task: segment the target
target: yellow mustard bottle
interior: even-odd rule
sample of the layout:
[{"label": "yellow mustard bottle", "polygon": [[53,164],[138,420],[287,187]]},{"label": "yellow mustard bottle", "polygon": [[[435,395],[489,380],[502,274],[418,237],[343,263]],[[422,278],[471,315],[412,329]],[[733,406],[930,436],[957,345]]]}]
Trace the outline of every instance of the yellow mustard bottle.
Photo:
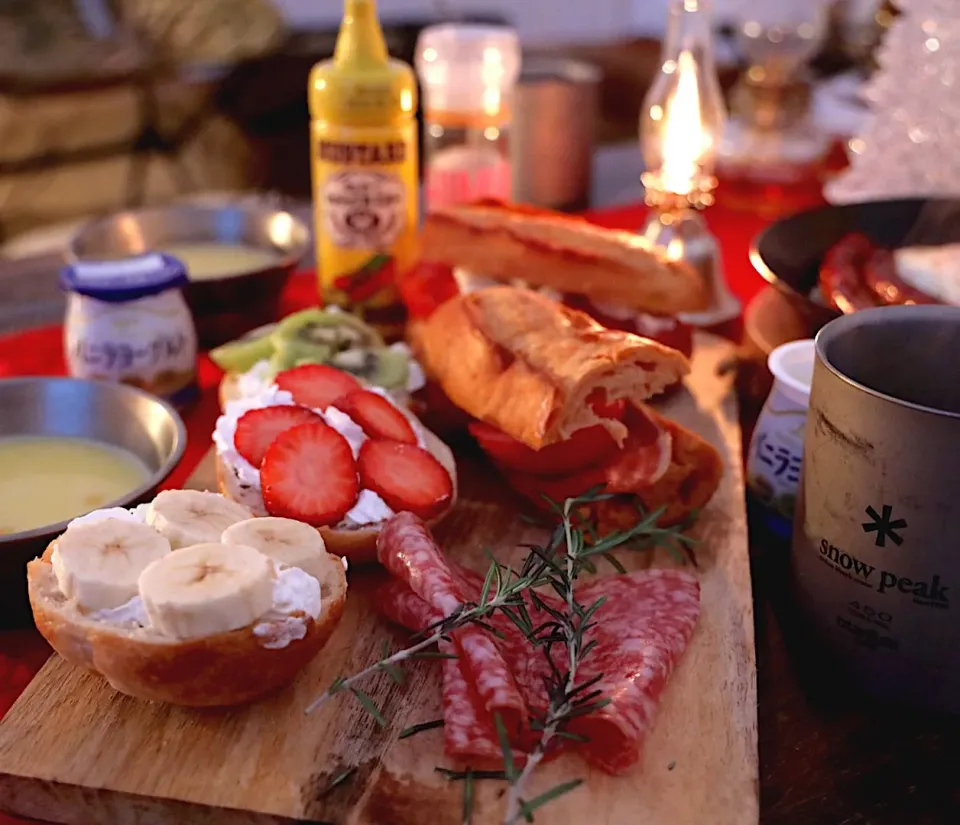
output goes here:
[{"label": "yellow mustard bottle", "polygon": [[412,67],[389,56],[374,0],[347,0],[333,58],[316,64],[310,73],[308,93],[311,116],[311,159],[318,273],[323,300],[358,313],[390,339],[401,336],[404,313],[397,286],[398,277],[412,265],[416,252],[418,226],[417,85]]}]

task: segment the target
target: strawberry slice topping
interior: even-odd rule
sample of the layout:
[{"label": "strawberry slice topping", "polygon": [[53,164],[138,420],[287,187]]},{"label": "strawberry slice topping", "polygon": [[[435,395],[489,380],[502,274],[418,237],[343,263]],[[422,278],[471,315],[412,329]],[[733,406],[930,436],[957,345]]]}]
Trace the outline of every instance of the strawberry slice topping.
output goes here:
[{"label": "strawberry slice topping", "polygon": [[307,364],[279,373],[275,378],[278,388],[290,392],[297,404],[316,409],[325,409],[343,396],[362,387],[352,375],[327,365]]},{"label": "strawberry slice topping", "polygon": [[335,401],[334,406],[349,416],[363,429],[369,439],[387,439],[415,445],[417,441],[413,428],[405,416],[385,398],[369,390],[356,390]]},{"label": "strawberry slice topping", "polygon": [[395,441],[379,440],[368,440],[362,445],[358,460],[358,467],[363,487],[377,493],[394,511],[409,511],[423,519],[428,520],[440,514],[450,503],[453,493],[451,477],[447,471],[431,454],[420,447]]},{"label": "strawberry slice topping", "polygon": [[321,417],[305,407],[293,406],[276,406],[251,410],[242,415],[237,422],[234,440],[237,451],[253,466],[259,468],[268,448],[281,433],[293,427],[313,421],[323,422]]},{"label": "strawberry slice topping", "polygon": [[280,434],[267,449],[261,466],[260,475],[265,506],[270,515],[298,520],[317,527],[338,524],[357,501],[360,491],[356,464],[349,444],[343,436],[322,421],[302,424]]}]

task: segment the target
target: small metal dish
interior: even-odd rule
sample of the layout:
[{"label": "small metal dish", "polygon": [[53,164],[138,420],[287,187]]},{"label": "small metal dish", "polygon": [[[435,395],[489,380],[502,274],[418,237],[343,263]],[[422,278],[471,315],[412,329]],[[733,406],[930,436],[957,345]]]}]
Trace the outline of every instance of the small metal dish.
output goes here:
[{"label": "small metal dish", "polygon": [[[148,480],[108,506],[133,506],[151,498],[177,465],[185,450],[186,432],[182,420],[171,406],[144,391],[123,384],[62,378],[30,377],[0,380],[0,438],[14,436],[59,436],[88,439],[127,450],[144,462],[152,473]],[[25,564],[42,553],[48,543],[65,529],[68,521],[0,536],[0,628],[28,623],[30,614],[26,591]]]},{"label": "small metal dish", "polygon": [[234,339],[258,326],[277,320],[280,294],[290,275],[303,259],[310,246],[310,231],[301,220],[289,212],[262,205],[234,202],[215,205],[181,204],[118,213],[85,223],[76,231],[68,245],[67,256],[69,261],[114,259],[162,249],[167,244],[215,242],[242,245],[275,252],[278,260],[266,268],[217,279],[191,282],[184,291],[193,315],[201,348],[209,348]]},{"label": "small metal dish", "polygon": [[755,239],[750,250],[751,262],[760,275],[785,296],[808,329],[808,336],[812,336],[825,324],[840,314],[815,299],[820,267],[828,251],[845,235],[855,232],[863,233],[879,246],[890,249],[919,245],[937,245],[960,242],[960,199],[900,199],[821,207],[800,213],[772,224]]}]

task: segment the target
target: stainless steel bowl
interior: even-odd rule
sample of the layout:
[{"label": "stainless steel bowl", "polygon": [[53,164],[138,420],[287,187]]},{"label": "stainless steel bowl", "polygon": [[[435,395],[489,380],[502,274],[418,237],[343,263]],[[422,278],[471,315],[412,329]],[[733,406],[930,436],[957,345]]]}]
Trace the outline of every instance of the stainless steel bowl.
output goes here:
[{"label": "stainless steel bowl", "polygon": [[[88,439],[127,450],[144,462],[152,473],[148,480],[108,506],[132,506],[150,498],[178,464],[186,447],[186,433],[182,420],[173,408],[159,399],[133,387],[116,383],[45,377],[0,379],[0,438],[12,436],[62,436]],[[0,627],[25,623],[30,614],[26,593],[25,564],[42,553],[49,542],[66,528],[67,521],[31,530],[0,536]]]},{"label": "stainless steel bowl", "polygon": [[292,271],[300,264],[310,246],[310,231],[301,220],[289,212],[261,205],[242,203],[217,205],[180,204],[118,213],[82,224],[68,244],[67,255],[71,261],[114,259],[156,250],[168,244],[206,242],[243,245],[277,252],[277,261],[266,268],[213,280],[191,282],[184,292],[194,317],[201,347],[209,348],[233,339],[258,326],[277,320],[280,294]]}]

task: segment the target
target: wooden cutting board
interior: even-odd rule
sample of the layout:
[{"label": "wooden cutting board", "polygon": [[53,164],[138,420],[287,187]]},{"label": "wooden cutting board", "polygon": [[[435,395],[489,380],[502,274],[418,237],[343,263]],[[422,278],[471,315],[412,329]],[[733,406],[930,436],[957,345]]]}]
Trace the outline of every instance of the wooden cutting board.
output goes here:
[{"label": "wooden cutting board", "polygon": [[[352,569],[347,611],[331,642],[294,685],[255,706],[233,711],[193,711],[140,702],[116,693],[99,678],[51,658],[0,725],[0,807],[20,816],[76,825],[228,825],[305,822],[345,825],[454,825],[461,822],[461,784],[444,780],[433,768],[454,765],[442,751],[442,731],[432,730],[398,742],[397,733],[412,724],[440,718],[440,676],[435,662],[420,661],[409,667],[403,687],[378,676],[363,686],[381,706],[389,726],[381,730],[350,696],[339,696],[308,718],[302,709],[340,673],[352,673],[378,658],[383,639],[398,645],[404,636],[375,616],[370,595],[383,573]],[[667,686],[640,764],[627,776],[612,778],[590,769],[574,755],[540,768],[534,793],[565,779],[584,776],[586,784],[537,812],[537,822],[560,825],[757,825],[758,779],[754,637],[738,415],[730,385],[716,376],[716,367],[733,349],[717,339],[702,337],[687,388],[664,405],[665,412],[712,441],[724,455],[729,471],[698,525],[703,612],[690,646]],[[461,465],[462,500],[437,532],[442,545],[453,558],[482,568],[485,546],[508,559],[518,543],[537,537],[516,516],[515,500],[487,465],[464,454]],[[479,782],[473,822],[482,825],[499,823],[502,782]],[[670,564],[667,555],[629,554],[621,558],[627,565]],[[210,456],[191,480],[195,488],[215,488]],[[330,790],[331,780],[351,769],[348,779]]]}]

